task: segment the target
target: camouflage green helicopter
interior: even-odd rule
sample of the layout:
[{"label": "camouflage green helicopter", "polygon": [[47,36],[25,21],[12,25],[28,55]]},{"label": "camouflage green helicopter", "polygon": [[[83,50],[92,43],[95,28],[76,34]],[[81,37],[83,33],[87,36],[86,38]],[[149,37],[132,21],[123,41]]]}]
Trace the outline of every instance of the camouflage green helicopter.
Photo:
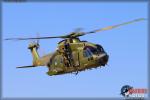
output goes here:
[{"label": "camouflage green helicopter", "polygon": [[101,45],[92,43],[86,41],[82,41],[78,38],[81,36],[98,32],[109,30],[119,27],[123,25],[129,24],[135,22],[145,20],[144,18],[139,18],[141,19],[136,19],[131,21],[115,25],[106,27],[104,28],[100,28],[100,29],[88,32],[73,32],[67,35],[50,37],[45,37],[27,38],[9,38],[5,40],[26,40],[47,39],[58,38],[62,38],[63,40],[58,43],[58,45],[57,49],[54,53],[50,53],[41,57],[39,55],[37,51],[39,47],[39,43],[38,42],[34,43],[30,43],[28,49],[30,49],[31,52],[33,57],[33,64],[30,66],[26,66],[16,67],[19,68],[26,68],[42,66],[47,66],[49,70],[48,70],[47,74],[51,76],[53,75],[57,75],[69,73],[73,73],[77,74],[80,70],[81,71],[88,69],[95,68],[102,66],[104,66],[107,64],[109,57]]}]

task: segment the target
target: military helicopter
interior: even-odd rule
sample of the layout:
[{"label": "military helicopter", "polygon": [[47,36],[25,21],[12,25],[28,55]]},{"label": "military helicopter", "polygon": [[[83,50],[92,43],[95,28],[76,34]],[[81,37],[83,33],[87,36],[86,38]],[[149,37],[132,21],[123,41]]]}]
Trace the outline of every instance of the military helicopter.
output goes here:
[{"label": "military helicopter", "polygon": [[31,52],[33,57],[33,64],[30,66],[26,66],[16,67],[19,68],[28,68],[42,66],[46,66],[48,67],[48,71],[47,74],[51,76],[53,75],[57,75],[69,73],[73,73],[78,74],[79,71],[83,71],[87,69],[90,69],[99,67],[104,66],[107,64],[109,57],[109,56],[100,44],[96,44],[85,41],[82,41],[78,38],[81,36],[98,32],[100,32],[113,29],[118,27],[132,23],[139,21],[145,20],[144,18],[141,18],[119,24],[102,28],[88,32],[79,32],[81,31],[72,32],[69,34],[60,36],[46,37],[25,38],[8,38],[4,40],[29,40],[46,39],[59,38],[64,39],[58,43],[58,45],[57,49],[54,53],[50,53],[41,57],[39,55],[37,51],[40,45],[39,46],[39,42],[34,42],[29,44],[28,49],[30,49]]}]

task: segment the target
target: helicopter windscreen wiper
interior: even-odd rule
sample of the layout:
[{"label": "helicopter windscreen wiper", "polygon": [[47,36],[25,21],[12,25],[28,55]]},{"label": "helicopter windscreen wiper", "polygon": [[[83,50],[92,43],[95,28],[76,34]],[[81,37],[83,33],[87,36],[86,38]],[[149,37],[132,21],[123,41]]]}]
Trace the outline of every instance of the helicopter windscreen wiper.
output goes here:
[{"label": "helicopter windscreen wiper", "polygon": [[77,38],[81,36],[83,36],[89,34],[100,32],[113,29],[121,26],[130,24],[136,22],[146,20],[145,18],[140,18],[138,19],[137,19],[130,21],[115,25],[111,26],[109,26],[95,30],[87,32],[78,32],[80,31],[71,32],[70,34],[66,35],[59,36],[45,37],[40,37],[26,38],[8,38],[4,40],[28,40],[41,39],[45,39],[60,38],[64,39],[69,38]]}]

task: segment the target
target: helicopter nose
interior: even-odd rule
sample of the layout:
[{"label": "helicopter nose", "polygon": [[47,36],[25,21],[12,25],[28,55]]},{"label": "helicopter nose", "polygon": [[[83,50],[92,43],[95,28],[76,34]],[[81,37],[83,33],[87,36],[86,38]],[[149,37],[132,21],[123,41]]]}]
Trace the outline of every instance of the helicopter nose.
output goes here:
[{"label": "helicopter nose", "polygon": [[99,56],[99,61],[102,66],[105,66],[107,64],[109,57],[106,53],[104,53]]}]

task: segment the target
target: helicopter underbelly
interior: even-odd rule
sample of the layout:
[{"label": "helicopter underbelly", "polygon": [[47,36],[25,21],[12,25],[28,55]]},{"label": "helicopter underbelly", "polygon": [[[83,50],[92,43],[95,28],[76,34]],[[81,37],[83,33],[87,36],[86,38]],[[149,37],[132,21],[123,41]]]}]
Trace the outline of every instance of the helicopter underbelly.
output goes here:
[{"label": "helicopter underbelly", "polygon": [[47,72],[47,74],[51,76],[54,75],[58,75],[63,74],[76,72],[83,71],[89,69],[100,67],[101,67],[100,63],[99,65],[94,65],[94,64],[90,66],[88,66],[84,65],[86,66],[72,67],[65,67],[61,68],[59,67],[54,68]]}]

